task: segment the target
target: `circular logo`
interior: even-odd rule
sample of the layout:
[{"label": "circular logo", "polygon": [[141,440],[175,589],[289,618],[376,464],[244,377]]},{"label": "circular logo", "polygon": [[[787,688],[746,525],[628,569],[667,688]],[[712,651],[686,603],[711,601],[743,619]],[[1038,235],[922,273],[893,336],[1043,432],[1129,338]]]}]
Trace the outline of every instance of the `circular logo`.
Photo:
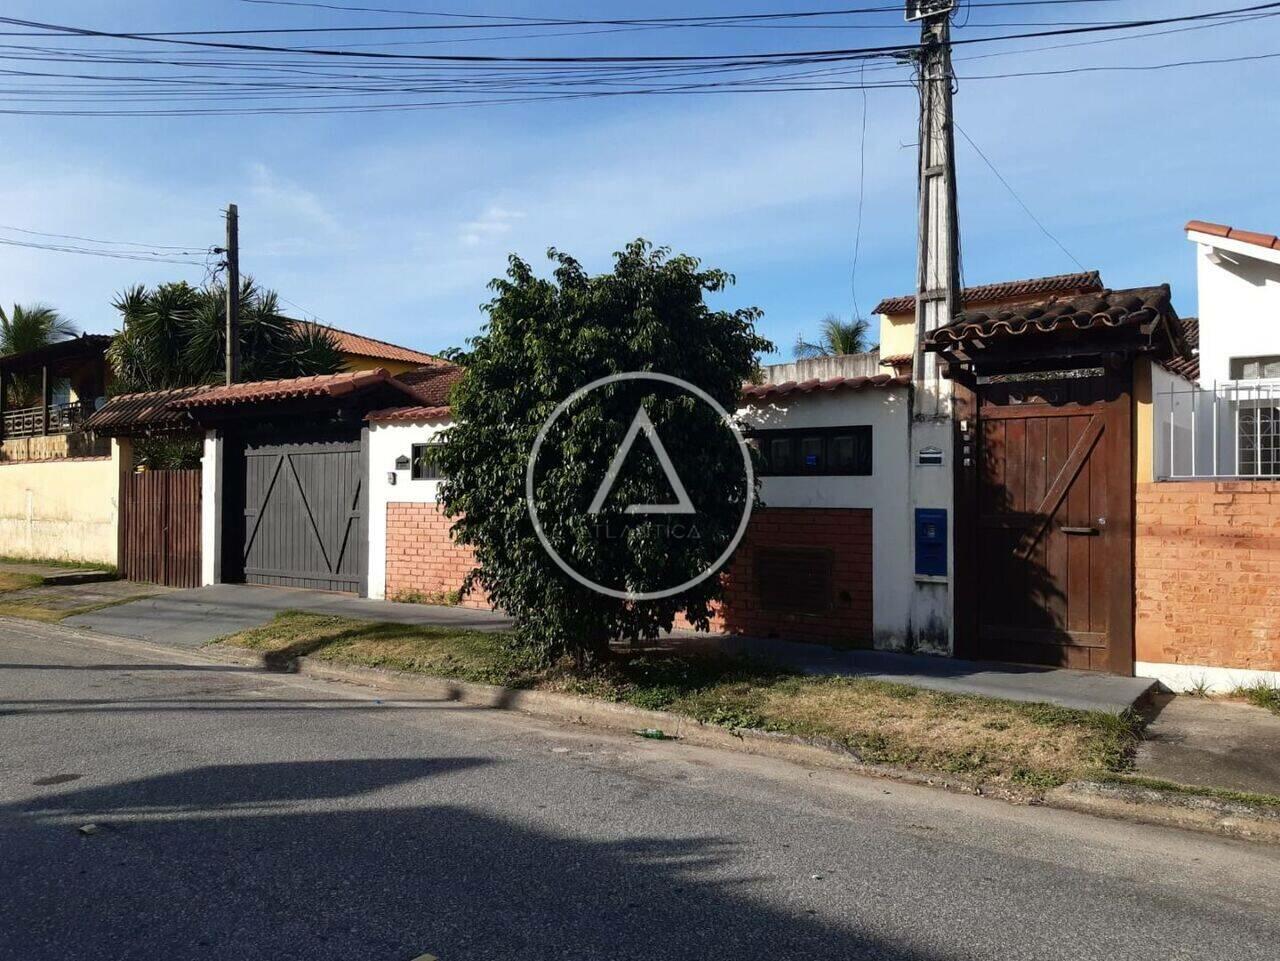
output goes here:
[{"label": "circular logo", "polygon": [[[748,526],[753,506],[755,481],[750,452],[745,439],[729,413],[708,393],[695,385],[671,375],[654,372],[635,371],[615,374],[600,378],[574,391],[554,409],[537,434],[526,465],[525,489],[528,512],[538,539],[556,565],[578,583],[600,594],[625,601],[653,601],[679,594],[697,585],[718,571],[734,553]],[[686,392],[712,408],[720,422],[731,431],[742,456],[744,492],[742,513],[733,536],[723,551],[698,573],[676,585],[658,590],[628,591],[611,587],[583,574],[566,561],[554,547],[542,524],[535,498],[535,468],[544,443],[552,427],[573,405],[592,392],[608,385],[631,381],[648,381],[671,385]],[[587,511],[589,515],[600,514],[631,449],[642,436],[647,440],[662,471],[675,496],[675,503],[651,504],[628,504],[623,513],[630,516],[657,515],[694,515],[698,513],[642,402],[622,442],[613,456]]]}]

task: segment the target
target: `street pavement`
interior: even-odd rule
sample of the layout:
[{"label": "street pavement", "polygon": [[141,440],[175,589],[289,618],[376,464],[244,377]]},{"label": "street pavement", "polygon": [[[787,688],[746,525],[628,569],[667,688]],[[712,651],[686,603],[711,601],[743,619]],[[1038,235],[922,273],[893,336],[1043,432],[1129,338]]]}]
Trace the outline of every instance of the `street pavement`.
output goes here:
[{"label": "street pavement", "polygon": [[0,620],[0,959],[165,959],[408,961],[429,954],[443,961],[667,959],[1217,959],[1273,961],[1280,938],[1280,849],[1004,803],[672,743],[623,738],[425,698],[215,663],[201,654],[48,626]]}]

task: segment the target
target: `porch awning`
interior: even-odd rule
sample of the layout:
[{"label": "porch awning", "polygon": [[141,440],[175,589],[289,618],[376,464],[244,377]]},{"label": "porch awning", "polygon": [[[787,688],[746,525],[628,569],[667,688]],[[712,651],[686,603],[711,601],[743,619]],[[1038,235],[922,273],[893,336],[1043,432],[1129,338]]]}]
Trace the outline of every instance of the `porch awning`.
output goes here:
[{"label": "porch awning", "polygon": [[173,407],[173,402],[191,397],[213,388],[205,385],[123,394],[110,398],[105,405],[83,422],[82,429],[106,436],[113,436],[164,432],[169,433],[196,430],[195,422],[186,411]]}]

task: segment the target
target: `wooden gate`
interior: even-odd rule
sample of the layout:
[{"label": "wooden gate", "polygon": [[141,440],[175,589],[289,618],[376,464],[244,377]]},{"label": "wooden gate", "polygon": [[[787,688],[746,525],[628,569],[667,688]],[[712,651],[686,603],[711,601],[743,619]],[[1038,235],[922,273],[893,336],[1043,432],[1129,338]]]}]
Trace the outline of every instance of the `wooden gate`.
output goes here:
[{"label": "wooden gate", "polygon": [[326,590],[360,592],[365,574],[363,467],[360,439],[287,444],[246,443],[244,450],[242,569],[245,582]]},{"label": "wooden gate", "polygon": [[130,473],[124,477],[121,484],[119,569],[122,578],[179,587],[198,587],[201,580],[201,470],[159,470]]},{"label": "wooden gate", "polygon": [[1133,666],[1133,537],[1132,420],[1127,377],[1097,374],[1041,381],[1019,380],[980,386],[977,444],[975,567],[971,575],[977,654],[982,658],[1131,674]]}]

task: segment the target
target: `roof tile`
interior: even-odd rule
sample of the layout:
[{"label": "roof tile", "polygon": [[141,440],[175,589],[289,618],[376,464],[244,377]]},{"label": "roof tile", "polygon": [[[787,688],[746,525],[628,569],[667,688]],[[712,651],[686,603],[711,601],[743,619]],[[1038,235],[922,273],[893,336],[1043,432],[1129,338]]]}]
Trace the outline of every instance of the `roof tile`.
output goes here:
[{"label": "roof tile", "polygon": [[363,335],[343,330],[330,325],[307,321],[297,321],[299,325],[307,325],[317,327],[328,331],[334,335],[338,348],[341,352],[381,360],[414,363],[426,365],[442,365],[448,362],[429,354]]},{"label": "roof tile", "polygon": [[104,435],[130,433],[136,430],[155,431],[166,431],[186,429],[194,426],[189,415],[185,411],[172,407],[173,402],[191,397],[212,389],[211,385],[198,385],[154,391],[122,394],[109,398],[105,405],[84,422],[83,429]]},{"label": "roof tile", "polygon": [[383,367],[374,369],[286,379],[240,383],[230,385],[211,387],[197,394],[173,401],[171,406],[176,409],[185,409],[279,400],[319,397],[337,397],[382,384],[390,386],[416,399],[418,395],[408,386],[395,379]]},{"label": "roof tile", "polygon": [[[998,301],[1051,294],[1078,293],[1104,289],[1098,270],[1002,282],[963,288],[962,295],[962,307],[977,306]],[[873,309],[872,313],[894,315],[914,311],[916,300],[914,294],[884,299]]]},{"label": "roof tile", "polygon": [[369,422],[415,422],[446,419],[451,416],[451,408],[447,406],[410,406],[406,407],[388,408],[372,412],[366,416]]},{"label": "roof tile", "polygon": [[873,376],[836,377],[825,380],[812,379],[801,382],[789,381],[779,384],[745,385],[741,393],[745,402],[761,401],[790,395],[796,393],[807,394],[816,391],[831,391],[845,389],[858,391],[868,388],[885,388],[907,386],[910,382],[910,378],[893,376],[888,374],[881,374]]},{"label": "roof tile", "polygon": [[1185,227],[1185,231],[1202,233],[1226,239],[1230,239],[1269,249],[1280,249],[1280,239],[1275,235],[1239,229],[1226,225],[1197,220],[1190,220]]}]

